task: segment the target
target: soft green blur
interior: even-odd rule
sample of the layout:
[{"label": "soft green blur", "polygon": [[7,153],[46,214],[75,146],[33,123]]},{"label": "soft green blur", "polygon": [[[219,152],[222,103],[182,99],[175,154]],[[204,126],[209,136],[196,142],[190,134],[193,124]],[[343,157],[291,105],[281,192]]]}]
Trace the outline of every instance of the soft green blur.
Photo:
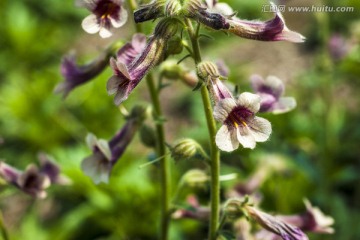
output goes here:
[{"label": "soft green blur", "polygon": [[[91,153],[84,141],[87,132],[91,132],[101,138],[108,139],[124,124],[124,118],[106,91],[106,81],[111,75],[111,69],[107,70],[90,83],[76,89],[64,100],[53,92],[54,86],[62,80],[59,69],[62,56],[74,50],[84,63],[95,57],[115,39],[129,40],[133,30],[132,20],[112,38],[104,40],[97,35],[86,34],[81,28],[81,20],[89,13],[84,9],[76,8],[72,1],[1,0],[0,5],[0,99],[0,137],[4,142],[0,147],[0,158],[20,169],[37,160],[36,153],[43,151],[53,156],[61,167],[64,174],[74,182],[71,186],[51,186],[46,200],[34,200],[12,187],[0,184],[0,206],[10,239],[64,240],[121,239],[156,239],[159,215],[159,173],[156,164],[142,168],[138,167],[153,158],[152,150],[142,145],[138,136],[134,140],[114,169],[109,185],[101,184],[97,187],[80,170],[80,161]],[[223,182],[224,189],[229,189],[236,183],[245,179],[264,161],[279,161],[286,166],[286,170],[276,171],[260,189],[263,194],[262,208],[270,212],[285,214],[293,214],[304,211],[303,199],[307,198],[324,212],[335,219],[335,235],[309,235],[311,239],[330,239],[353,240],[360,239],[360,129],[359,96],[360,84],[360,1],[338,1],[323,1],[323,5],[354,6],[354,13],[284,13],[288,27],[303,34],[307,39],[305,44],[256,42],[203,29],[204,33],[214,36],[214,40],[202,38],[201,42],[204,59],[214,60],[222,58],[231,69],[229,80],[238,85],[241,91],[250,91],[249,78],[250,74],[277,75],[287,83],[286,96],[295,96],[298,106],[294,111],[281,115],[263,114],[272,122],[273,132],[270,141],[258,145],[254,151],[239,149],[233,154],[222,154],[222,174],[238,173],[239,179]],[[166,119],[167,140],[170,144],[180,137],[191,137],[198,141],[207,149],[207,133],[200,95],[178,81],[172,83],[162,91],[161,97]],[[205,239],[207,224],[190,220],[172,220],[170,240],[191,239]],[[270,19],[271,13],[261,13],[261,7],[266,1],[254,2],[233,0],[228,2],[238,11],[238,16],[247,19]],[[348,54],[342,59],[334,62],[328,50],[329,38],[336,33],[342,35],[349,44]],[[172,182],[174,194],[179,178],[189,169],[206,167],[199,161],[172,162]],[[136,103],[150,103],[145,84],[141,83],[124,104],[129,110]],[[206,187],[196,191],[205,205],[210,194]],[[295,1],[289,1],[290,6],[311,5],[313,1]],[[152,23],[147,23],[147,31],[151,32]],[[186,195],[182,194],[179,201],[185,202]],[[187,59],[188,68],[193,67],[192,62]]]}]

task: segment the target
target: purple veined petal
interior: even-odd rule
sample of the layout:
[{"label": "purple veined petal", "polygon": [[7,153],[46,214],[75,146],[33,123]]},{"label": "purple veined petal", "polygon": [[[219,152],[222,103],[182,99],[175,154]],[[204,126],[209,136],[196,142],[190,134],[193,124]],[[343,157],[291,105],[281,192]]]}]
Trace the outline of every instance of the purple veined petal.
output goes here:
[{"label": "purple veined petal", "polygon": [[255,139],[250,130],[247,126],[240,126],[236,129],[237,139],[241,145],[245,148],[255,149],[256,143]]},{"label": "purple veined petal", "polygon": [[1,161],[0,164],[0,176],[7,182],[14,184],[16,183],[22,172],[19,170]]},{"label": "purple veined petal", "polygon": [[245,93],[240,94],[237,101],[237,105],[241,106],[245,108],[249,111],[253,113],[257,113],[259,111],[260,107],[260,103],[261,99],[258,95],[247,92],[243,92]]},{"label": "purple veined petal", "polygon": [[216,65],[221,76],[226,77],[228,77],[230,71],[228,67],[222,59],[220,59],[216,61]]},{"label": "purple veined petal", "polygon": [[273,95],[277,100],[284,92],[285,88],[284,84],[278,77],[272,76],[268,76],[265,80],[259,75],[253,75],[250,77],[252,88],[258,93],[264,93]]},{"label": "purple veined petal", "polygon": [[251,134],[254,138],[256,142],[263,142],[267,141],[270,136],[271,132],[272,132],[271,123],[267,120],[263,118],[259,117],[255,117],[247,123]]},{"label": "purple veined petal", "polygon": [[218,131],[215,138],[216,144],[220,150],[224,151],[229,152],[233,151],[238,148],[239,144],[239,143],[237,140],[236,133],[235,129],[229,130],[228,127],[229,126],[223,125]]},{"label": "purple veined petal", "polygon": [[236,107],[236,103],[235,99],[231,98],[227,98],[220,100],[215,106],[213,111],[213,115],[216,121],[223,123],[228,117],[229,113]]},{"label": "purple veined petal", "polygon": [[273,95],[265,93],[257,93],[261,98],[261,104],[259,112],[271,112],[273,108],[274,104],[276,104],[278,100]]},{"label": "purple veined petal", "polygon": [[118,19],[114,18],[110,16],[110,20],[113,27],[115,28],[119,28],[125,24],[128,18],[128,12],[122,7],[120,7],[118,14],[117,13]]},{"label": "purple veined petal", "polygon": [[138,34],[134,34],[131,43],[127,43],[117,51],[117,61],[121,62],[126,65],[129,65],[144,49],[146,45],[146,36],[143,34],[136,33]]},{"label": "purple veined petal", "polygon": [[75,2],[75,6],[78,7],[84,7],[91,11],[96,8],[97,1],[91,0],[76,0]]},{"label": "purple veined petal", "polygon": [[133,35],[132,41],[131,43],[136,52],[140,53],[145,48],[146,44],[146,35],[139,33],[137,33]]},{"label": "purple veined petal", "polygon": [[274,103],[270,111],[274,114],[279,114],[288,112],[294,109],[297,105],[296,100],[292,97],[282,97],[275,103]]},{"label": "purple veined petal", "polygon": [[[298,33],[289,30],[286,25],[282,15],[280,12],[276,12],[276,14],[274,18],[270,20],[264,22],[260,21],[252,21],[237,19],[239,18],[229,19],[228,22],[230,23],[230,27],[229,31],[241,37],[255,40],[266,41],[288,41],[297,43],[304,42],[305,37]],[[274,5],[273,3],[270,4]]]},{"label": "purple veined petal", "polygon": [[94,34],[100,31],[101,27],[98,19],[96,15],[92,14],[88,16],[82,21],[82,27],[87,33]]}]

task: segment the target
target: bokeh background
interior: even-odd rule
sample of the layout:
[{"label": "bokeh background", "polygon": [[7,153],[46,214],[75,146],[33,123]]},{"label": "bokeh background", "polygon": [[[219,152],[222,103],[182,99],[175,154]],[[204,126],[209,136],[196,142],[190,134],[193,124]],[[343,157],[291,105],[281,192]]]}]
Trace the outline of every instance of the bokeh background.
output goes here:
[{"label": "bokeh background", "polygon": [[[124,122],[122,115],[106,92],[106,82],[112,72],[109,68],[93,81],[73,91],[66,100],[53,93],[54,86],[63,80],[59,70],[62,56],[74,50],[83,64],[98,55],[104,48],[117,39],[129,40],[134,30],[132,19],[111,38],[105,40],[96,35],[86,34],[81,28],[81,20],[88,15],[87,10],[76,8],[73,1],[17,0],[1,0],[0,5],[0,135],[0,158],[10,164],[21,169],[36,161],[37,152],[43,151],[53,156],[61,167],[64,174],[74,182],[71,186],[54,186],[48,191],[49,195],[45,200],[35,200],[2,182],[0,186],[0,206],[10,239],[64,240],[75,239],[156,239],[159,215],[159,172],[156,164],[143,168],[138,167],[153,157],[152,150],[143,146],[137,136],[115,167],[109,185],[101,184],[96,186],[80,170],[80,161],[91,153],[84,141],[86,134],[91,132],[107,140]],[[242,39],[219,32],[214,33],[204,29],[204,33],[212,35],[214,40],[206,39],[201,40],[203,57],[210,60],[223,59],[231,70],[229,80],[238,86],[241,91],[250,91],[249,77],[254,74],[279,76],[286,84],[286,95],[296,97],[298,105],[294,111],[281,115],[264,114],[273,124],[272,140],[258,145],[255,151],[240,149],[233,154],[222,154],[222,174],[237,173],[239,178],[223,183],[224,191],[244,180],[261,164],[274,158],[286,166],[280,171],[274,171],[259,189],[263,195],[262,208],[272,213],[291,214],[304,211],[303,199],[307,198],[326,213],[335,219],[335,235],[309,235],[311,239],[360,240],[360,114],[359,110],[360,70],[360,2],[355,0],[334,1],[310,1],[290,0],[281,2],[289,6],[310,6],[314,4],[332,6],[354,6],[354,12],[338,13],[284,13],[289,28],[303,34],[308,39],[304,44],[259,42]],[[170,86],[162,90],[161,97],[166,119],[166,139],[169,144],[182,137],[192,137],[207,147],[207,131],[199,93],[193,91],[179,81],[170,81]],[[173,220],[171,226],[171,239],[203,239],[206,234],[206,224],[192,220]],[[238,16],[245,19],[270,19],[272,14],[260,12],[265,1],[229,1],[228,2],[238,12]],[[204,168],[202,162],[188,161],[176,163],[172,162],[172,187],[174,192],[180,178],[189,168]],[[138,103],[150,103],[145,84],[141,83],[124,104],[127,109]],[[209,194],[207,186],[201,189],[188,189],[206,199]],[[150,33],[153,27],[153,23],[147,23],[146,30]],[[191,60],[184,62],[189,68],[193,67]]]}]

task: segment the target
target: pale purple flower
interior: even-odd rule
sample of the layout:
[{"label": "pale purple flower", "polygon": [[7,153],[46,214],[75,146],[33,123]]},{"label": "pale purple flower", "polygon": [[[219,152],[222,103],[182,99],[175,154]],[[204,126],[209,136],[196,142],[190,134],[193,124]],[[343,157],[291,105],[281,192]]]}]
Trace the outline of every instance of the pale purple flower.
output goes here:
[{"label": "pale purple flower", "polygon": [[142,51],[131,63],[127,64],[123,63],[124,59],[120,56],[118,59],[110,58],[110,64],[113,70],[114,74],[107,82],[107,90],[109,95],[115,94],[114,103],[118,105],[128,98],[128,96],[132,91],[140,82],[145,75],[156,65],[162,61],[166,50],[166,46],[169,39],[177,33],[177,22],[173,19],[166,19],[158,23],[153,36],[151,37]]},{"label": "pale purple flower", "polygon": [[298,215],[285,216],[283,215],[277,216],[277,218],[283,221],[291,224],[298,227],[304,231],[308,231],[310,232],[330,234],[334,233],[334,229],[330,226],[334,224],[334,220],[331,216],[327,216],[317,207],[313,207],[308,200],[304,200],[306,208],[306,212]]},{"label": "pale purple flower", "polygon": [[138,33],[133,35],[132,40],[131,42],[127,43],[117,51],[117,61],[118,61],[126,65],[129,65],[136,57],[138,55],[143,51],[146,45],[146,37],[144,34]]},{"label": "pale purple flower", "polygon": [[126,23],[128,16],[127,12],[123,6],[123,0],[77,0],[77,5],[82,7],[86,7],[92,14],[86,17],[82,22],[82,28],[87,32],[91,34],[99,33],[102,38],[107,38],[112,36],[112,28],[118,28],[122,26]]},{"label": "pale purple flower", "polygon": [[34,197],[41,198],[45,198],[47,195],[45,190],[53,183],[60,184],[66,184],[70,182],[65,177],[60,175],[60,171],[58,167],[54,162],[50,160],[48,155],[43,154],[39,155],[40,164],[40,168],[39,168],[33,164],[28,165],[25,171],[21,171],[3,162],[0,162],[0,176],[7,182],[15,186],[22,191]]},{"label": "pale purple flower", "polygon": [[108,141],[101,139],[97,139],[97,137],[91,133],[87,135],[86,140],[88,147],[94,152],[88,157],[87,157],[82,161],[81,166],[83,172],[93,180],[95,184],[99,184],[101,182],[108,183],[112,169],[124,152],[132,140],[142,123],[144,119],[145,109],[140,107],[138,108],[134,108],[131,115],[123,127],[118,132],[113,138]]},{"label": "pale purple flower", "polygon": [[234,98],[226,98],[219,101],[215,106],[213,115],[215,119],[223,124],[216,134],[216,144],[221,150],[229,152],[238,149],[239,143],[245,148],[255,148],[257,142],[265,142],[269,137],[271,133],[271,125],[269,121],[263,118],[254,116],[260,110],[260,96],[251,93],[243,92],[236,101]]},{"label": "pale purple flower", "polygon": [[280,236],[284,240],[308,240],[308,237],[298,228],[290,224],[288,224],[280,220],[275,217],[268,214],[259,210],[254,207],[247,205],[246,205],[242,208],[246,211],[247,216],[254,220],[259,224],[265,229],[271,232]]},{"label": "pale purple flower", "polygon": [[[277,11],[274,18],[270,20],[264,22],[260,21],[254,21],[244,20],[236,18],[229,19],[228,22],[230,25],[229,32],[241,37],[255,40],[266,41],[288,41],[297,43],[304,42],[305,37],[298,33],[290,30],[286,27],[285,21],[281,13]],[[270,4],[274,5],[273,3]]]},{"label": "pale purple flower", "polygon": [[251,81],[252,87],[257,95],[261,96],[261,101],[260,112],[271,112],[275,114],[284,113],[290,111],[296,107],[296,100],[292,97],[282,97],[283,93],[284,93],[285,87],[282,81],[278,78],[274,76],[269,76],[265,79],[258,75],[251,76]]},{"label": "pale purple flower", "polygon": [[55,93],[63,93],[64,98],[75,88],[91,80],[101,73],[108,65],[109,54],[103,53],[95,59],[89,63],[84,65],[79,65],[76,63],[76,59],[75,55],[69,55],[64,57],[62,61],[61,68],[61,73],[65,80],[65,81],[58,84],[55,88]]}]

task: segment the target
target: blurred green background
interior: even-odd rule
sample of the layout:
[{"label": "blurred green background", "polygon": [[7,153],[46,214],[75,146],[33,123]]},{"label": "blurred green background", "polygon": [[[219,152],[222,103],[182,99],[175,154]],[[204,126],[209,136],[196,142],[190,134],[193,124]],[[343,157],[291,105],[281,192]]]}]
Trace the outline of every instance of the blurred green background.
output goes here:
[{"label": "blurred green background", "polygon": [[[53,92],[54,86],[62,80],[59,69],[62,56],[74,50],[82,62],[86,62],[98,55],[108,44],[117,39],[129,40],[134,27],[131,20],[111,38],[104,40],[97,35],[88,35],[81,28],[81,21],[89,13],[84,9],[75,8],[73,1],[1,0],[0,5],[1,22],[0,30],[0,137],[3,142],[0,146],[0,158],[20,169],[36,160],[37,152],[42,151],[54,156],[66,176],[72,179],[73,186],[52,186],[46,200],[35,200],[11,187],[0,185],[0,207],[11,239],[65,239],[156,239],[159,214],[159,173],[156,165],[139,169],[140,165],[148,161],[154,152],[141,144],[137,136],[114,169],[109,185],[101,184],[97,187],[80,170],[80,161],[91,153],[84,141],[87,132],[92,132],[101,138],[108,139],[124,122],[122,115],[106,92],[106,81],[112,75],[109,68],[93,81],[73,91],[65,101]],[[335,235],[309,235],[311,239],[329,239],[360,240],[360,114],[359,110],[360,70],[360,2],[353,0],[338,1],[318,1],[317,5],[342,6],[354,6],[354,13],[284,13],[289,28],[303,34],[307,39],[305,44],[256,42],[205,30],[202,31],[213,36],[215,40],[202,39],[203,57],[210,60],[223,58],[231,70],[229,80],[240,87],[241,91],[250,90],[249,79],[250,74],[275,75],[286,81],[286,95],[297,98],[298,106],[293,112],[282,115],[263,115],[274,125],[271,140],[258,146],[254,151],[239,149],[233,154],[222,154],[222,174],[237,173],[240,178],[224,183],[224,189],[228,189],[251,174],[263,158],[274,153],[286,162],[287,170],[276,173],[263,184],[261,190],[264,195],[263,210],[284,214],[293,214],[304,210],[302,199],[306,197],[335,219]],[[192,91],[177,80],[163,90],[161,97],[166,118],[166,139],[170,143],[181,137],[192,137],[207,147],[207,132],[199,93]],[[204,239],[206,235],[206,224],[190,220],[173,220],[171,227],[171,239]],[[270,19],[272,14],[260,12],[265,1],[234,1],[227,1],[238,13],[238,17],[246,19]],[[191,168],[204,168],[200,162],[185,161],[176,164],[172,161],[172,179],[174,192],[181,175]],[[346,54],[339,60],[332,59],[328,44],[334,34],[342,35],[346,44]],[[146,93],[146,84],[141,83],[124,105],[128,108],[138,103],[149,103],[149,97]],[[292,1],[283,1],[290,6],[311,6],[314,1]],[[210,194],[206,188],[199,192],[205,198]],[[147,31],[151,33],[152,23],[146,23]],[[191,60],[185,62],[189,68],[193,67]]]}]

